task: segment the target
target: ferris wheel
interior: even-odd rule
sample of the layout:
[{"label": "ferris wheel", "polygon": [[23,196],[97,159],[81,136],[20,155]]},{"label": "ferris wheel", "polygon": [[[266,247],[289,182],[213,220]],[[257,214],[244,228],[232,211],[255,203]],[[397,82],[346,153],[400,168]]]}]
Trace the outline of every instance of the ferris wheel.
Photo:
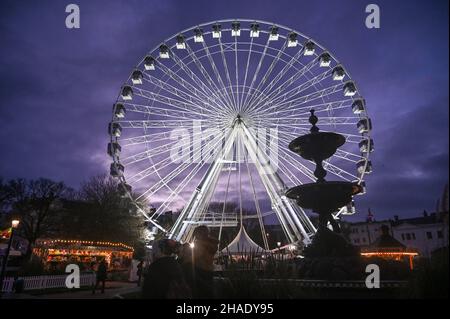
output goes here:
[{"label": "ferris wheel", "polygon": [[[359,183],[365,191],[364,176],[373,169],[368,155],[373,151],[373,142],[370,136],[372,125],[367,113],[365,101],[346,68],[328,51],[312,39],[290,28],[268,22],[241,19],[217,21],[198,25],[179,32],[155,47],[135,67],[121,89],[113,109],[109,132],[111,138],[107,152],[112,158],[111,175],[119,179],[123,192],[152,225],[172,238],[184,242],[191,240],[193,228],[203,223],[211,227],[235,227],[245,219],[256,219],[263,235],[264,245],[268,250],[265,227],[268,223],[279,222],[288,242],[309,244],[316,230],[307,213],[284,195],[287,188],[314,181],[314,163],[303,160],[287,149],[289,142],[298,136],[309,132],[310,124],[308,120],[312,108],[319,119],[318,126],[323,131],[332,131],[343,135],[347,142],[323,165],[331,178]],[[168,211],[175,211],[177,218],[172,225],[165,225],[160,219]],[[354,213],[354,206],[350,203],[334,215]]]}]

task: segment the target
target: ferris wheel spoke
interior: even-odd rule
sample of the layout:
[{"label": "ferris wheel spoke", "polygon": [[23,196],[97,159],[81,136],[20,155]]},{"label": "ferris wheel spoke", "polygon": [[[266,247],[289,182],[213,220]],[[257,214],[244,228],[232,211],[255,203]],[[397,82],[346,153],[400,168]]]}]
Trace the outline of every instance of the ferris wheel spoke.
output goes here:
[{"label": "ferris wheel spoke", "polygon": [[231,170],[229,170],[225,192],[221,217],[221,221],[218,238],[218,248],[219,250],[220,241],[221,243],[222,229],[223,227],[225,214],[227,201],[228,199],[229,185],[230,187]]},{"label": "ferris wheel spoke", "polygon": [[[172,151],[173,146],[175,145],[179,148],[189,146],[194,142],[188,137],[184,143],[180,143],[180,140],[174,139],[168,143],[150,149],[124,158],[121,158],[121,162],[125,165],[130,165],[155,156],[159,156],[165,153]],[[204,136],[202,131],[196,134],[198,136],[201,134],[202,139],[207,139],[212,136],[217,136],[216,132],[212,132]]]},{"label": "ferris wheel spoke", "polygon": [[[206,148],[208,156],[202,161],[196,158],[193,159],[192,163],[184,163],[172,171],[159,181],[150,188],[140,195],[138,198],[143,198],[144,196],[147,200],[151,197],[165,185],[169,183],[187,169],[193,163],[198,162],[188,175],[191,175],[194,170],[201,164],[200,168],[204,166],[211,156],[211,154],[209,154],[213,148],[219,146],[221,141],[221,138],[216,137],[216,140],[213,142]],[[159,170],[162,168],[160,166]],[[165,165],[164,167],[169,166]]]},{"label": "ferris wheel spoke", "polygon": [[[339,149],[335,152],[334,156],[341,159],[354,163],[356,163],[365,158],[364,157],[364,156],[360,154],[355,154],[351,152],[346,151]],[[284,137],[277,137],[281,140],[289,144],[290,140]],[[292,135],[294,139],[296,136],[296,135]],[[292,154],[287,153],[290,155]],[[285,134],[288,135],[290,134]]]},{"label": "ferris wheel spoke", "polygon": [[358,179],[360,178],[355,175],[350,173],[334,164],[331,164],[329,159],[323,161],[323,168],[327,171],[333,174],[338,177],[350,182],[356,180],[360,180]]},{"label": "ferris wheel spoke", "polygon": [[[200,113],[213,114],[215,113],[209,107],[208,109],[209,103],[190,92],[188,93],[182,90],[160,80],[152,76],[145,72],[144,71],[145,78],[144,76],[144,81],[152,84],[160,89],[165,91],[170,94],[174,95],[182,99],[187,103],[188,103],[195,109],[200,108]],[[203,104],[203,107],[199,106]]]},{"label": "ferris wheel spoke", "polygon": [[164,159],[143,170],[136,173],[128,178],[129,182],[133,183],[137,183],[150,176],[158,171],[167,167],[173,164],[173,161],[169,158],[164,158]]},{"label": "ferris wheel spoke", "polygon": [[[284,158],[292,160],[292,164],[297,164],[292,166],[294,167],[294,168],[309,180],[311,181],[315,181],[317,179],[314,177],[314,173],[313,170],[309,168],[300,162],[291,154],[283,149],[282,148],[281,153],[286,157]],[[299,183],[302,184],[304,183]]]},{"label": "ferris wheel spoke", "polygon": [[227,102],[230,106],[230,109],[233,105],[233,101],[228,91],[218,70],[215,62],[212,56],[208,47],[204,41],[203,43],[203,47],[207,55],[207,57],[212,68],[218,83],[220,87],[221,86],[225,96]]},{"label": "ferris wheel spoke", "polygon": [[[180,118],[184,119],[195,120],[199,118],[204,118],[208,116],[203,113],[198,113],[194,111],[178,110],[174,110],[161,107],[142,105],[144,104],[138,104],[134,103],[124,102],[123,104],[126,108],[127,111],[147,114],[179,119]],[[210,117],[215,119],[219,119],[219,117],[216,113],[216,115]]]},{"label": "ferris wheel spoke", "polygon": [[[281,71],[272,79],[265,88],[261,90],[261,96],[260,94],[261,99],[270,92],[270,91],[283,77],[293,66],[295,62],[298,62],[304,51],[304,47],[302,47],[295,55],[291,57],[289,61],[285,64]],[[273,69],[273,66],[270,70],[262,80],[259,87],[257,88],[261,87],[262,88],[265,83],[268,79]],[[283,49],[278,53],[283,53],[286,45],[286,43],[283,48]],[[305,67],[304,64],[302,69],[305,69],[306,65]],[[250,101],[252,103],[256,101]],[[280,55],[281,58],[281,54]]]},{"label": "ferris wheel spoke", "polygon": [[311,109],[314,109],[315,113],[328,112],[332,112],[337,110],[341,110],[346,108],[350,109],[353,101],[353,99],[346,99],[344,100],[322,103],[300,107],[293,110],[283,111],[284,110],[276,111],[270,113],[270,118],[276,120],[282,120],[286,118],[293,118],[301,116],[305,116],[309,117]]},{"label": "ferris wheel spoke", "polygon": [[[243,112],[244,114],[247,110],[247,102],[249,94],[251,91],[253,87],[260,70],[262,66],[263,61],[269,47],[270,42],[270,38],[268,37],[262,53],[260,58],[255,72],[253,76],[252,81],[248,90],[247,89],[247,94],[243,103]],[[245,86],[245,81],[244,83],[244,88]]]},{"label": "ferris wheel spoke", "polygon": [[[286,164],[283,163],[283,161],[279,161],[278,164],[278,169],[291,183],[291,185],[299,185],[304,184],[304,182],[300,180],[297,176],[293,174]],[[297,170],[299,169],[297,168],[296,168]]]},{"label": "ferris wheel spoke", "polygon": [[[290,153],[286,151],[284,147],[280,147],[282,148],[278,148],[279,153],[281,149],[281,151],[284,155],[283,157],[284,159],[288,158],[292,160],[297,166],[293,166],[294,168],[300,172],[305,176],[313,181],[315,181],[315,177],[314,176],[313,171],[300,162]],[[275,135],[269,132],[268,135],[272,138],[274,138],[282,141],[286,143],[287,144],[289,144],[290,140],[289,140],[282,135],[284,134]],[[289,170],[284,164],[282,160],[278,160],[278,165],[282,165],[286,167],[287,171],[289,171]],[[283,173],[287,176],[292,176],[292,174]],[[296,181],[300,183],[300,184],[304,184],[298,180]]]},{"label": "ferris wheel spoke", "polygon": [[[337,132],[340,134],[344,136],[346,140],[346,143],[358,144],[364,137],[363,135],[358,135],[342,132]],[[299,135],[295,132],[291,130],[292,131],[283,131],[283,135],[284,134],[291,136],[293,138],[299,137],[297,136]],[[302,135],[304,133],[306,133],[310,130],[304,129],[301,130]],[[323,132],[336,132],[334,131],[320,130]]]},{"label": "ferris wheel spoke", "polygon": [[[199,85],[207,96],[211,95],[217,99],[220,103],[221,107],[227,107],[225,101],[220,93],[220,92],[206,70],[204,68],[202,64],[196,54],[186,42],[186,49],[188,53],[185,58],[180,58],[173,50],[172,55],[174,61],[178,66],[193,82],[192,86]],[[193,62],[202,75],[206,83],[189,67],[190,62]],[[190,60],[187,64],[183,61],[189,58]]]},{"label": "ferris wheel spoke", "polygon": [[[283,148],[281,148],[281,151],[284,155],[284,159],[288,158],[294,162],[298,165],[298,167],[294,166],[296,169],[313,181],[317,180],[316,179],[313,171],[297,160],[291,153],[287,151]],[[327,159],[324,163],[324,169],[337,176],[344,179],[349,181],[353,179],[359,179],[355,175],[351,174],[335,165],[330,163]],[[353,162],[355,161],[350,160],[350,156],[362,158],[362,157],[349,152],[337,150],[341,152],[336,152],[336,157],[337,157]],[[289,144],[289,140],[282,137],[278,138]]]},{"label": "ferris wheel spoke", "polygon": [[119,121],[114,122],[120,124],[122,128],[133,128],[140,129],[144,128],[147,129],[180,128],[188,128],[193,126],[195,122],[201,122],[202,127],[223,129],[228,123],[223,123],[221,122],[217,123],[213,123],[208,119],[199,119],[195,120],[139,120]]},{"label": "ferris wheel spoke", "polygon": [[[273,80],[267,87],[267,92],[270,92],[267,97],[269,99],[274,99],[278,96],[298,80],[309,72],[311,72],[311,69],[316,66],[318,62],[317,59],[314,59],[300,69],[298,69],[294,75],[290,77],[281,84],[275,87],[277,88],[271,92],[269,91],[272,90],[276,83]],[[256,104],[256,106],[261,103],[260,99]]]},{"label": "ferris wheel spoke", "polygon": [[[147,90],[134,87],[133,87],[135,91],[134,95],[136,95],[148,100],[149,100],[164,104],[173,108],[175,108],[180,109],[185,111],[194,108],[199,108],[203,110],[205,110],[205,108],[199,105],[195,105],[181,101],[177,99],[172,98],[156,93]],[[205,114],[199,113],[203,115]]]},{"label": "ferris wheel spoke", "polygon": [[[188,91],[189,91],[205,100],[203,103],[205,103],[211,107],[212,111],[219,112],[219,113],[224,112],[225,105],[221,104],[221,99],[205,84],[198,77],[180,58],[174,53],[172,53],[173,59],[176,64],[196,85],[192,84],[184,79],[175,72],[170,69],[162,64],[163,63],[159,64],[161,70],[174,81]],[[197,89],[198,86],[201,90]]]},{"label": "ferris wheel spoke", "polygon": [[233,110],[237,112],[237,108],[236,110],[237,105],[237,101],[233,91],[233,85],[231,80],[230,71],[229,73],[228,63],[226,58],[225,53],[221,39],[220,37],[219,39],[219,44],[221,53],[222,63],[224,67],[226,76],[228,83],[229,88],[230,86],[231,91],[231,95],[233,99]]},{"label": "ferris wheel spoke", "polygon": [[[331,72],[326,71],[310,79],[302,84],[297,86],[286,92],[280,95],[275,95],[271,97],[268,96],[266,102],[261,104],[260,108],[263,108],[268,105],[273,104],[277,105],[279,103],[285,102],[290,99],[294,99],[297,95],[314,86],[318,84],[327,78],[331,77]],[[280,89],[280,87],[276,89]]]},{"label": "ferris wheel spoke", "polygon": [[[360,119],[359,117],[321,117],[317,126],[321,127],[325,126],[348,125],[354,125],[356,128],[356,125]],[[277,123],[272,123],[272,125],[277,124],[281,125],[285,127],[290,127],[294,129],[298,128],[300,126],[310,127],[309,119],[307,117],[303,118],[286,118],[284,119],[280,118]],[[269,122],[262,120],[254,122],[257,124],[263,124]]]},{"label": "ferris wheel spoke", "polygon": [[[245,103],[244,98],[246,98],[245,95],[245,89],[247,81],[248,72],[250,63],[250,59],[252,51],[253,44],[254,38],[252,37],[250,41],[250,46],[248,51],[246,65],[245,69],[243,85],[242,86],[242,90],[241,95],[242,93],[241,100],[242,101],[244,101],[242,104],[242,106],[246,104]],[[241,111],[241,105],[239,105],[239,111]]]},{"label": "ferris wheel spoke", "polygon": [[150,143],[159,142],[165,140],[170,139],[171,133],[171,131],[166,131],[162,132],[156,132],[151,134],[147,134],[135,136],[127,138],[120,138],[120,144],[123,146],[129,146],[141,144],[146,143]]},{"label": "ferris wheel spoke", "polygon": [[355,154],[351,152],[346,151],[339,149],[335,152],[335,156],[342,159],[355,163],[360,162],[358,161],[365,159],[363,158],[365,157],[360,154]]},{"label": "ferris wheel spoke", "polygon": [[[337,132],[342,135],[346,138],[346,143],[350,143],[357,144],[365,137],[361,135],[357,135],[343,132]],[[290,136],[293,138],[299,137],[297,136],[299,135],[291,130],[288,131],[283,131],[282,134]],[[307,133],[310,131],[304,127],[301,131],[302,134]],[[320,130],[323,132],[336,132],[334,131]]]},{"label": "ferris wheel spoke", "polygon": [[[261,90],[262,87],[269,78],[269,77],[276,65],[280,59],[286,46],[286,41],[278,52],[276,56],[272,61],[258,85],[255,91],[257,92]],[[254,101],[250,100],[248,103],[249,104],[250,104]]]},{"label": "ferris wheel spoke", "polygon": [[238,57],[238,49],[237,36],[235,36],[234,46],[235,58],[235,72],[236,90],[237,104],[238,106],[242,103],[241,102],[239,98],[239,76]]},{"label": "ferris wheel spoke", "polygon": [[315,92],[290,100],[272,105],[267,109],[262,111],[262,113],[267,113],[267,110],[275,109],[286,110],[291,110],[296,108],[307,103],[323,98],[327,97],[337,92],[339,92],[342,87],[342,83],[339,83]]},{"label": "ferris wheel spoke", "polygon": [[226,107],[224,108],[230,109],[230,107],[226,101],[227,101],[227,99],[220,90],[212,79],[208,72],[203,65],[199,59],[196,54],[189,45],[190,44],[186,44],[186,48],[191,56],[197,68],[203,76],[212,89],[217,91],[217,94],[221,97],[222,101],[222,104]]},{"label": "ferris wheel spoke", "polygon": [[[141,145],[139,144],[153,143],[167,141],[167,140],[172,141],[174,138],[172,131],[167,131],[163,132],[156,132],[152,134],[147,134],[124,139],[120,139],[120,145],[122,146]],[[204,139],[213,134],[216,134],[216,132],[212,132],[212,134],[205,135],[205,131],[199,130],[189,134],[189,139],[200,138]]]},{"label": "ferris wheel spoke", "polygon": [[[208,158],[207,159],[196,164],[194,168],[178,185],[171,193],[168,197],[166,201],[159,207],[155,213],[156,216],[160,216],[165,210],[168,204],[172,202],[175,198],[188,184],[198,173],[206,164],[207,166],[207,161],[210,160],[213,155],[212,154],[208,154]],[[149,198],[149,195],[145,197]],[[221,141],[219,138],[219,142]]]}]

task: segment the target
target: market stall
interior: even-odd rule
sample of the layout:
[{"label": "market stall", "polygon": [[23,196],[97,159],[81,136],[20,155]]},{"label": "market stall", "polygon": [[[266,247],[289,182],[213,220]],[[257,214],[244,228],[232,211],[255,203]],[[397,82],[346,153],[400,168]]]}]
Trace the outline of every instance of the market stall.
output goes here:
[{"label": "market stall", "polygon": [[44,262],[47,268],[58,269],[63,267],[67,264],[72,263],[78,264],[83,270],[87,269],[91,269],[93,265],[97,264],[104,259],[108,265],[108,270],[125,270],[129,268],[132,258],[134,252],[133,248],[122,243],[105,242],[99,241],[76,240],[54,239],[42,239],[37,241],[33,250],[33,254],[41,258]]}]

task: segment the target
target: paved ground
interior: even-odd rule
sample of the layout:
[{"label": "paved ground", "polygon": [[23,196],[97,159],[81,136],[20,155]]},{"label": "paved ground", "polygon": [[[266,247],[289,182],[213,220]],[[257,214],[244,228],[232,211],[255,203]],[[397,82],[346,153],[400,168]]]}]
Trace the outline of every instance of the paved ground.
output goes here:
[{"label": "paved ground", "polygon": [[100,293],[100,289],[94,294],[92,294],[92,290],[87,290],[69,289],[62,291],[57,292],[53,291],[48,293],[39,293],[39,294],[27,292],[27,293],[12,295],[5,294],[3,297],[5,299],[105,299],[120,298],[120,295],[129,293],[138,292],[140,291],[140,287],[137,287],[136,283],[120,282],[106,282],[104,294]]}]

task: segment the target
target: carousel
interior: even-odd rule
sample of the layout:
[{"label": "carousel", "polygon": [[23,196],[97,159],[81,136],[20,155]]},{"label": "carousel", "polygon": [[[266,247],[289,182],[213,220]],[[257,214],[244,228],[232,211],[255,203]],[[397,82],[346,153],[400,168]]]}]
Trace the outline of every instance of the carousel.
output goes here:
[{"label": "carousel", "polygon": [[102,241],[74,240],[58,239],[42,239],[37,241],[33,250],[33,255],[40,257],[48,268],[60,268],[70,263],[76,263],[84,269],[91,269],[93,265],[105,260],[111,270],[127,270],[131,264],[134,249],[122,243],[118,243]]}]

